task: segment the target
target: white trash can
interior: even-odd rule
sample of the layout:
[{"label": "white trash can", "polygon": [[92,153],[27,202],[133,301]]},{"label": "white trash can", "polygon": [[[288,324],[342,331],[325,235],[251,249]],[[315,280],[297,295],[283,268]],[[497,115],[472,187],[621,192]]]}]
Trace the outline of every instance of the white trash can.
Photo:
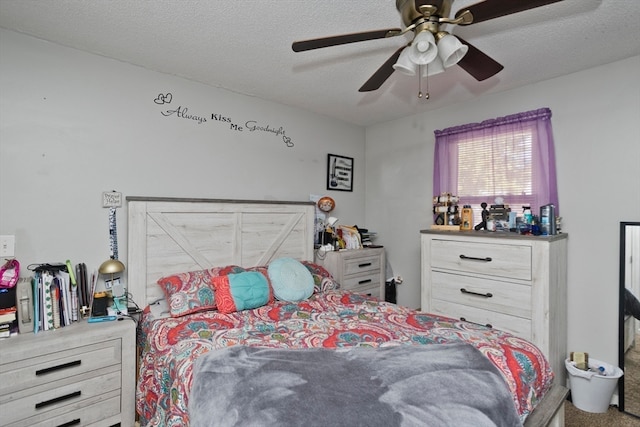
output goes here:
[{"label": "white trash can", "polygon": [[[619,368],[594,359],[589,359],[589,367],[596,370],[584,371],[576,368],[570,360],[566,358],[565,365],[570,377],[570,383],[572,402],[575,407],[584,411],[594,413],[603,413],[607,412],[614,391],[618,383],[618,379],[623,375],[623,371]],[[602,375],[596,372],[599,366],[605,366],[610,375]]]}]

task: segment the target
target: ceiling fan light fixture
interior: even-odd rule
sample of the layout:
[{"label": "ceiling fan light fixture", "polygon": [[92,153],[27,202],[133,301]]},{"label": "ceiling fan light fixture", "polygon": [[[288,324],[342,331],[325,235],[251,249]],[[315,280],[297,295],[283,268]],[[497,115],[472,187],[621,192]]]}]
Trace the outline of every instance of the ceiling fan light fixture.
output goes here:
[{"label": "ceiling fan light fixture", "polygon": [[400,54],[397,61],[393,66],[393,69],[402,73],[409,76],[415,76],[418,68],[417,64],[416,64],[410,60],[409,55],[410,46],[404,49]]},{"label": "ceiling fan light fixture", "polygon": [[429,31],[425,30],[417,34],[409,47],[409,57],[414,64],[424,65],[433,61],[438,54],[438,49],[433,34]]},{"label": "ceiling fan light fixture", "polygon": [[422,67],[422,77],[432,76],[444,72],[445,68],[442,61],[440,57],[436,57],[432,62]]},{"label": "ceiling fan light fixture", "polygon": [[465,55],[468,51],[469,47],[461,43],[458,38],[450,34],[446,33],[441,37],[439,37],[438,44],[438,54],[441,60],[444,68],[448,68],[458,63]]},{"label": "ceiling fan light fixture", "polygon": [[[478,81],[483,81],[499,73],[505,67],[463,39],[440,30],[441,25],[469,25],[545,6],[562,0],[490,0],[480,1],[462,8],[456,13],[454,18],[450,17],[453,0],[428,1],[424,0],[395,0],[396,7],[401,19],[401,28],[391,28],[332,36],[293,42],[292,46],[293,52],[299,52],[359,42],[413,34],[413,39],[408,47],[398,46],[395,51],[360,88],[358,92],[368,92],[376,90],[397,70],[402,73],[415,76],[417,74],[419,79],[440,72],[439,64],[431,64],[437,57],[445,69],[457,63],[465,71]],[[421,66],[430,65],[425,71]],[[403,56],[409,56],[408,62]]]}]

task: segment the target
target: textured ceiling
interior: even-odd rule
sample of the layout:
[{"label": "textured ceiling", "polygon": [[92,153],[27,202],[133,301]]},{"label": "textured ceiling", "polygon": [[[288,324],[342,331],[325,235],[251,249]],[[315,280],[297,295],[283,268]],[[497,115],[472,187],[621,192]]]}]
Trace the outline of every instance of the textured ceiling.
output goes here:
[{"label": "textured ceiling", "polygon": [[[478,82],[457,66],[429,79],[430,100],[418,99],[418,80],[395,72],[378,91],[359,94],[358,89],[395,50],[408,42],[403,36],[297,53],[291,50],[291,41],[325,36],[401,26],[394,0],[6,0],[0,0],[0,26],[64,45],[233,91],[278,102],[365,126],[468,100],[478,95],[506,90],[619,60],[640,54],[640,0],[569,0],[466,27],[454,27],[453,31],[505,66],[503,71],[486,81]],[[453,12],[478,0],[455,0],[452,8]]]}]

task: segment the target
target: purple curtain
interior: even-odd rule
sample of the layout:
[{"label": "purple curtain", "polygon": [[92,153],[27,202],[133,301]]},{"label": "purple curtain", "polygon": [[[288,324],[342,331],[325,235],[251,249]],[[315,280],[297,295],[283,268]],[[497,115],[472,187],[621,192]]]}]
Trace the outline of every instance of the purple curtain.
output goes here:
[{"label": "purple curtain", "polygon": [[[554,144],[553,139],[551,121],[551,110],[546,108],[535,110],[470,124],[434,131],[436,139],[434,161],[433,192],[434,196],[446,192],[456,195],[458,186],[458,147],[460,142],[478,138],[491,139],[495,135],[499,135],[503,138],[506,132],[511,132],[516,135],[527,131],[533,136],[531,153],[532,195],[525,197],[529,202],[534,213],[539,212],[539,207],[551,203],[555,205],[557,216],[560,211],[557,188]],[[505,203],[510,204],[522,202],[522,194],[517,195],[505,194],[494,194],[504,198]],[[492,161],[496,168],[502,166],[505,158],[498,153],[493,153]],[[466,201],[460,196],[460,204],[479,204],[478,198],[468,197]],[[493,202],[492,198],[485,201],[489,204]]]}]

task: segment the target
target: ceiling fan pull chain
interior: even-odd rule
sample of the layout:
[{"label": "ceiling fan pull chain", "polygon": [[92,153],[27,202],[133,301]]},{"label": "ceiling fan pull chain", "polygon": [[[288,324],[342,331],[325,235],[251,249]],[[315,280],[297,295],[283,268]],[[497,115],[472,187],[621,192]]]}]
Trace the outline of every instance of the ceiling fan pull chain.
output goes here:
[{"label": "ceiling fan pull chain", "polygon": [[427,64],[426,67],[427,67],[426,80],[426,91],[425,98],[427,101],[430,97],[429,82],[429,64]]},{"label": "ceiling fan pull chain", "polygon": [[422,65],[418,65],[418,73],[419,89],[418,98],[423,98],[424,95],[424,99],[428,100],[430,96],[429,91],[429,81],[428,70],[429,64],[426,64],[427,69],[426,70],[427,72],[425,76],[426,80],[426,93],[423,94],[422,89]]}]

